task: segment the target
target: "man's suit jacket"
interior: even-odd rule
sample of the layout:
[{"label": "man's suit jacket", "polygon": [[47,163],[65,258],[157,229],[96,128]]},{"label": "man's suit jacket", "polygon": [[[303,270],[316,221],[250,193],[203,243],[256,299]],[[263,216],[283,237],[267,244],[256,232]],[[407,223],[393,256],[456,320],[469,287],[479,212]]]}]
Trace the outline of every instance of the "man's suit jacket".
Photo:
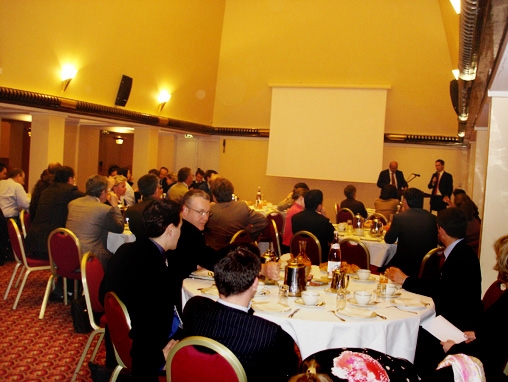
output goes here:
[{"label": "man's suit jacket", "polygon": [[[391,183],[391,173],[389,169],[384,169],[386,170],[381,171],[379,175],[377,183],[377,187],[382,188],[386,185]],[[397,187],[398,190],[402,190],[404,188],[408,187],[408,185],[406,181],[402,171],[397,170],[395,174],[396,179]]]},{"label": "man's suit jacket", "polygon": [[209,337],[225,345],[238,357],[246,372],[249,381],[286,381],[298,372],[298,357],[295,352],[293,339],[277,324],[253,315],[252,308],[249,313],[229,307],[202,296],[195,296],[188,301],[184,309],[183,316],[185,335],[190,336],[196,335]]},{"label": "man's suit jacket", "polygon": [[145,209],[147,207],[155,200],[153,197],[147,197],[140,202],[131,206],[127,209],[125,213],[125,217],[129,219],[128,222],[130,231],[135,235],[137,240],[148,237],[147,236],[146,230],[142,223],[142,216]]},{"label": "man's suit jacket", "polygon": [[385,267],[394,266],[399,268],[406,274],[410,276],[418,276],[419,271],[422,259],[429,250],[437,247],[438,239],[437,234],[436,217],[429,212],[421,208],[411,208],[403,212],[394,215],[393,221],[389,229],[385,235],[385,242],[391,244],[397,242],[397,252]]},{"label": "man's suit jacket", "polygon": [[80,240],[81,250],[83,254],[89,251],[99,258],[104,268],[107,268],[107,263],[112,254],[107,249],[107,242],[108,232],[118,233],[122,233],[124,229],[123,217],[118,206],[110,206],[102,203],[95,197],[87,195],[72,201],[68,204],[68,215],[66,224],[66,228],[70,229]]},{"label": "man's suit jacket", "polygon": [[309,231],[317,237],[320,243],[322,252],[322,262],[326,262],[328,258],[328,252],[330,243],[333,241],[334,233],[334,228],[328,218],[311,209],[304,209],[304,210],[296,214],[292,218],[292,228],[293,234],[301,230]]},{"label": "man's suit jacket", "polygon": [[367,218],[367,212],[363,202],[359,201],[355,199],[346,199],[341,202],[340,207],[341,208],[346,208],[350,209],[353,213],[354,214],[360,214],[362,217]]},{"label": "man's suit jacket", "polygon": [[262,230],[268,225],[268,220],[260,213],[255,211],[248,207],[246,203],[242,201],[230,201],[232,202],[213,203],[211,207],[212,214],[207,223],[205,229],[205,238],[207,245],[216,250],[218,250],[228,245],[234,234],[240,230],[247,230],[250,234],[253,241],[257,239]]},{"label": "man's suit jacket", "polygon": [[[439,191],[441,195],[432,195],[431,191],[431,198],[430,202],[431,210],[440,211],[448,206],[443,202],[443,197],[446,196],[450,197],[453,192],[453,178],[451,174],[444,171],[441,176],[441,178],[439,181]],[[428,185],[429,190],[434,188],[432,181],[433,177],[438,177],[439,174],[437,172],[432,175]]]},{"label": "man's suit jacket", "polygon": [[107,291],[114,291],[125,305],[130,315],[132,328],[129,334],[133,341],[131,353],[132,357],[132,370],[134,381],[158,381],[158,372],[164,364],[164,359],[162,350],[169,341],[174,315],[174,305],[180,299],[181,287],[173,278],[172,265],[168,266],[164,255],[156,245],[148,238],[130,243],[123,244],[112,257],[100,287],[100,297],[102,302]]}]

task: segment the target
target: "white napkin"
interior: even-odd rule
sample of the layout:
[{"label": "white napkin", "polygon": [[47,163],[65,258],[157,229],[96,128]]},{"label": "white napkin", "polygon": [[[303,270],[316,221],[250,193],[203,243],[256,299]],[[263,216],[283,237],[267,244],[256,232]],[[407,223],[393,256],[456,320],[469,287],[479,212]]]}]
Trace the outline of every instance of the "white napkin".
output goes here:
[{"label": "white napkin", "polygon": [[425,307],[425,303],[424,305],[420,300],[416,299],[404,298],[396,298],[392,301],[397,305],[408,307],[413,307],[418,308]]},{"label": "white napkin", "polygon": [[369,310],[356,308],[348,306],[342,310],[338,310],[336,313],[340,315],[341,314],[348,316],[362,318],[371,318],[376,317],[375,313]]},{"label": "white napkin", "polygon": [[277,302],[253,302],[252,307],[255,310],[270,312],[282,312],[289,311],[290,307],[286,305],[281,304]]}]

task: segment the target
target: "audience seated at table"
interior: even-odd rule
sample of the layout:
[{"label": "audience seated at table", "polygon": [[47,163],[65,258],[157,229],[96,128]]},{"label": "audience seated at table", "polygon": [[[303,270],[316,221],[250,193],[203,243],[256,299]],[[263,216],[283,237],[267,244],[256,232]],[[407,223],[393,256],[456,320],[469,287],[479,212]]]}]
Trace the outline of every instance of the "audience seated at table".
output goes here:
[{"label": "audience seated at table", "polygon": [[386,217],[387,221],[390,221],[390,215],[396,215],[400,201],[398,198],[398,192],[395,186],[388,184],[381,189],[380,196],[374,202],[375,209],[376,213],[380,213]]},{"label": "audience seated at table", "polygon": [[169,264],[165,256],[165,251],[176,248],[181,226],[180,205],[174,201],[162,200],[154,200],[143,213],[142,221],[145,226],[148,237],[131,243],[123,244],[111,259],[100,288],[100,297],[102,302],[106,293],[110,291],[115,292],[126,307],[131,319],[131,330],[129,335],[133,342],[131,351],[132,363],[132,377],[134,381],[157,381],[168,351],[176,342],[181,332],[182,323],[180,319],[181,315],[176,306],[181,294],[181,286],[174,280],[172,264]]},{"label": "audience seated at table", "polygon": [[41,193],[38,204],[36,217],[32,221],[27,233],[25,244],[28,251],[32,253],[32,256],[41,259],[48,259],[48,238],[50,233],[56,228],[65,227],[68,213],[68,203],[77,198],[85,196],[74,184],[74,171],[71,167],[65,166],[60,166],[55,170],[53,182]]},{"label": "audience seated at table", "polygon": [[193,181],[193,177],[192,170],[187,167],[182,167],[178,172],[177,176],[178,182],[170,187],[167,197],[168,199],[180,202],[183,196],[188,190]]},{"label": "audience seated at table", "polygon": [[340,203],[340,208],[347,208],[351,210],[355,215],[360,214],[363,218],[367,218],[367,213],[366,209],[364,205],[361,201],[356,200],[356,193],[357,191],[355,186],[350,184],[344,188],[344,194],[347,198]]},{"label": "audience seated at table", "polygon": [[292,191],[280,202],[278,203],[277,208],[280,211],[285,211],[287,210],[292,206],[294,201],[292,197],[294,192],[297,188],[302,188],[307,190],[308,192],[309,188],[306,183],[300,182],[296,184],[295,185]]},{"label": "audience seated at table", "polygon": [[62,165],[58,162],[54,162],[49,164],[47,168],[41,173],[40,178],[37,182],[33,188],[30,201],[30,206],[28,210],[30,214],[32,221],[35,219],[38,205],[38,202],[43,190],[45,190],[53,181],[56,169]]},{"label": "audience seated at table", "polygon": [[262,214],[251,209],[245,202],[232,200],[232,196],[234,192],[234,186],[230,181],[224,178],[217,178],[212,182],[211,189],[215,202],[211,207],[211,214],[205,229],[205,240],[207,245],[217,250],[228,245],[234,234],[240,230],[244,230],[249,231],[252,241],[256,241],[261,232],[268,224],[268,220]]},{"label": "audience seated at table", "polygon": [[308,191],[308,188],[298,187],[294,189],[291,198],[293,202],[292,206],[289,209],[286,214],[285,222],[284,227],[284,231],[282,245],[283,243],[282,253],[290,253],[290,245],[291,239],[293,235],[292,226],[292,217],[296,214],[303,211],[305,206],[304,198]]},{"label": "audience seated at table", "polygon": [[205,172],[204,178],[204,182],[199,185],[199,189],[203,190],[204,191],[209,195],[211,201],[212,199],[213,201],[213,196],[210,189],[211,182],[218,177],[218,175],[217,171],[210,169]]},{"label": "audience seated at table", "polygon": [[125,216],[128,221],[130,231],[135,235],[137,240],[147,237],[146,229],[142,223],[142,216],[143,212],[152,201],[160,199],[162,194],[162,187],[159,178],[154,174],[147,174],[140,177],[138,181],[138,187],[142,197],[142,201],[128,208],[125,213]]},{"label": "audience seated at table", "polygon": [[309,190],[304,197],[304,210],[296,214],[292,218],[292,230],[293,234],[299,231],[308,231],[315,235],[320,242],[322,254],[321,262],[326,262],[328,259],[328,253],[329,247],[334,237],[334,228],[329,219],[321,214],[323,199],[323,195],[322,190]]},{"label": "audience seated at table", "polygon": [[[404,274],[400,269],[393,267],[388,268],[385,274],[392,281],[402,285],[405,290],[431,297],[434,301],[436,310],[436,316],[441,315],[462,331],[473,331],[477,328],[482,310],[481,291],[481,273],[479,261],[477,255],[463,240],[466,231],[467,219],[464,213],[455,207],[439,211],[437,220],[439,239],[445,247],[444,254],[446,260],[442,266],[439,278],[421,278]],[[443,349],[438,339],[420,327],[414,363],[418,370],[419,375],[425,380],[445,356]]]},{"label": "audience seated at table", "polygon": [[437,247],[437,236],[436,217],[429,212],[423,209],[424,194],[421,190],[414,188],[409,188],[405,193],[405,195],[402,206],[403,212],[395,215],[388,230],[385,235],[385,242],[391,244],[397,242],[397,250],[394,256],[387,265],[387,267],[394,266],[399,268],[406,274],[412,276],[418,276],[421,262],[426,253],[432,249]]},{"label": "audience seated at table", "polygon": [[292,338],[279,325],[254,315],[250,306],[251,301],[257,290],[260,267],[260,259],[257,255],[240,245],[217,263],[214,269],[214,276],[219,295],[218,302],[203,296],[192,297],[187,303],[184,309],[183,316],[185,335],[190,336],[196,335],[209,337],[221,343],[227,347],[237,356],[245,370],[249,381],[285,381],[297,372],[299,358],[295,351],[295,344]]},{"label": "audience seated at table", "polygon": [[[464,353],[478,358],[483,364],[487,381],[508,381],[508,377],[503,372],[508,359],[508,333],[506,329],[506,323],[508,319],[508,292],[506,292],[508,285],[508,234],[499,238],[494,245],[496,260],[494,270],[498,271],[497,279],[486,292],[483,300],[484,308],[479,324],[474,331],[465,332],[466,341],[458,344],[450,340],[441,343],[446,354],[455,354]],[[448,381],[454,381],[451,367],[437,371],[434,380],[446,381],[444,376],[448,376]]]},{"label": "audience seated at table", "polygon": [[[68,204],[68,215],[66,224],[66,228],[70,229],[79,239],[82,253],[90,252],[94,253],[101,262],[106,270],[109,259],[112,255],[107,249],[107,242],[108,232],[118,233],[122,233],[124,229],[124,224],[122,215],[118,205],[118,197],[112,192],[108,192],[108,180],[104,176],[96,175],[88,178],[86,182],[86,196],[75,199]],[[108,200],[111,205],[103,204]]]},{"label": "audience seated at table", "polygon": [[28,210],[30,203],[28,196],[23,187],[25,183],[25,174],[23,170],[19,168],[13,168],[8,174],[8,178],[0,181],[0,208],[4,216],[4,223],[10,218],[13,218],[19,227],[21,227],[19,216],[21,209]]},{"label": "audience seated at table", "polygon": [[126,206],[131,206],[135,204],[135,193],[131,183],[133,183],[128,180],[131,178],[130,171],[130,169],[126,167],[122,167],[124,168],[119,168],[117,171],[118,175],[124,176],[126,181],[125,182],[125,188],[126,188],[125,192],[120,198],[121,203]]}]

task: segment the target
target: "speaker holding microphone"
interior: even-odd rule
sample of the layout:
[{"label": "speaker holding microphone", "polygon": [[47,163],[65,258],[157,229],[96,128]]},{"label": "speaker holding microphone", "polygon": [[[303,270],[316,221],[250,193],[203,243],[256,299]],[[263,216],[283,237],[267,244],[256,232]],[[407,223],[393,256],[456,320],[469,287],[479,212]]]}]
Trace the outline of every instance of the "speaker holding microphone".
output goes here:
[{"label": "speaker holding microphone", "polygon": [[133,80],[130,76],[122,75],[122,77],[118,91],[115,103],[116,106],[125,106],[129,98],[131,90]]}]

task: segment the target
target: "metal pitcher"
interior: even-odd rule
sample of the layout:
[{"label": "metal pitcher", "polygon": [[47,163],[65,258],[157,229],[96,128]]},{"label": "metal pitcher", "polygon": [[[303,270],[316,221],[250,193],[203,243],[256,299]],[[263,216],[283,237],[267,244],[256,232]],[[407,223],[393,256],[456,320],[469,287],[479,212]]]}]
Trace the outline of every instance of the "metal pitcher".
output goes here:
[{"label": "metal pitcher", "polygon": [[339,269],[335,269],[333,272],[332,276],[332,280],[330,288],[333,291],[346,291],[349,284],[349,275],[345,272],[343,272]]},{"label": "metal pitcher", "polygon": [[284,284],[288,285],[289,289],[288,296],[293,297],[300,297],[302,291],[306,290],[305,265],[300,263],[292,262],[287,265],[285,269],[285,273]]},{"label": "metal pitcher", "polygon": [[373,236],[381,236],[383,233],[383,224],[380,219],[376,218],[372,220],[372,222],[370,230],[370,235]]},{"label": "metal pitcher", "polygon": [[353,231],[355,235],[357,235],[362,236],[364,232],[364,219],[359,213],[357,214],[356,214],[353,220]]}]

